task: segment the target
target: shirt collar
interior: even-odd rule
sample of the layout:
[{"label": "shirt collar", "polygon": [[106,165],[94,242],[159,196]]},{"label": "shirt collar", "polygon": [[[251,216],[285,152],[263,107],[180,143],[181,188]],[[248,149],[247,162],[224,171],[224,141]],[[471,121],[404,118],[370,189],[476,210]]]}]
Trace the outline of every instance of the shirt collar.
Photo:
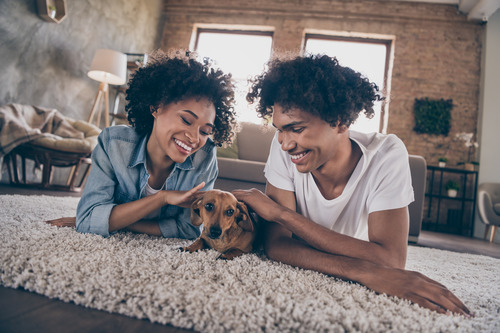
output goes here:
[{"label": "shirt collar", "polygon": [[[140,164],[146,165],[146,149],[149,135],[144,135],[139,141],[134,150],[130,162],[128,166],[130,168],[134,167]],[[193,156],[191,155],[182,163],[176,163],[174,168],[178,168],[182,170],[190,170],[194,169],[193,162]]]}]

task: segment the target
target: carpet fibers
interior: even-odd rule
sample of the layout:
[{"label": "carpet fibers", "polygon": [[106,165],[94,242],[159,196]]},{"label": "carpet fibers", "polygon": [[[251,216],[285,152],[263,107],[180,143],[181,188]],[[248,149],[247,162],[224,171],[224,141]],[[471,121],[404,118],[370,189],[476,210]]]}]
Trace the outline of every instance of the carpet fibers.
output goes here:
[{"label": "carpet fibers", "polygon": [[53,227],[43,223],[44,220],[74,215],[79,198],[67,197],[0,195],[0,285],[13,288],[19,287],[53,298],[87,307],[204,332],[232,331],[237,332],[283,332],[287,331],[312,332],[324,331],[341,332],[500,332],[500,260],[488,257],[409,246],[407,268],[419,271],[447,286],[476,314],[471,319],[453,315],[441,315],[400,299],[377,294],[360,285],[343,281],[318,273],[299,269],[269,260],[261,253],[244,255],[232,261],[215,260],[219,254],[212,250],[192,254],[178,251],[179,247],[191,243],[184,240],[159,238],[122,232],[107,238],[95,235],[77,233],[74,229]]}]

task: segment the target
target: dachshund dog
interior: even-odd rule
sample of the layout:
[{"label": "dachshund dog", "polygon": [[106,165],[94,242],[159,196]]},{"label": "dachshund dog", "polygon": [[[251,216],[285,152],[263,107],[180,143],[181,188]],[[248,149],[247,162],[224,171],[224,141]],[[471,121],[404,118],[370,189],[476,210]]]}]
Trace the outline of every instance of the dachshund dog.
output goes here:
[{"label": "dachshund dog", "polygon": [[243,202],[239,202],[232,193],[219,190],[211,190],[206,192],[191,205],[191,223],[196,226],[203,224],[203,230],[199,238],[187,247],[182,248],[182,250],[192,252],[208,248],[214,249],[222,253],[217,259],[223,259],[230,260],[242,254],[252,251],[257,232],[255,219],[249,213],[247,207]]}]

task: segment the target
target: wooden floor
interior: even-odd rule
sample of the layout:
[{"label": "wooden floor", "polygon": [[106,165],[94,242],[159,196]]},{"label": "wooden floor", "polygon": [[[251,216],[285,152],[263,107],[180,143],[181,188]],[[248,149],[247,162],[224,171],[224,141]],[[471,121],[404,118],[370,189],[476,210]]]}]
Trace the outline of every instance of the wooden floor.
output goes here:
[{"label": "wooden floor", "polygon": [[[0,332],[145,332],[191,332],[166,325],[153,324],[147,320],[141,320],[97,310],[85,308],[74,304],[55,300],[20,289],[5,288],[0,286]],[[483,255],[500,258],[500,244],[490,243],[484,240],[426,231],[421,231],[417,246],[436,248],[445,250]],[[54,191],[44,191],[0,185],[0,194],[44,195],[67,196],[79,196],[79,193],[73,193]]]}]

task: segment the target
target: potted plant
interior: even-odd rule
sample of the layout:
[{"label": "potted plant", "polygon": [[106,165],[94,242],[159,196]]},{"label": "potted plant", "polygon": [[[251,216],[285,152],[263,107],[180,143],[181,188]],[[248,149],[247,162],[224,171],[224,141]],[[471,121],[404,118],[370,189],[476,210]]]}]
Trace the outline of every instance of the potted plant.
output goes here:
[{"label": "potted plant", "polygon": [[48,8],[48,13],[51,18],[54,19],[56,15],[56,7],[53,5],[49,5]]},{"label": "potted plant", "polygon": [[444,157],[439,157],[438,159],[438,163],[439,167],[445,167],[446,165],[447,160],[448,162],[448,158]]},{"label": "potted plant", "polygon": [[449,180],[446,185],[446,189],[449,197],[456,197],[459,190],[460,190],[460,186],[458,182],[453,180]]},{"label": "potted plant", "polygon": [[473,154],[475,149],[479,147],[478,143],[473,141],[472,138],[473,140],[474,133],[467,133],[464,132],[456,134],[456,138],[464,141],[465,145],[468,150],[468,155],[467,162],[459,162],[458,165],[464,165],[464,169],[466,170],[473,171],[475,170],[475,165],[479,165],[479,163],[475,161],[471,161],[471,157]]}]

